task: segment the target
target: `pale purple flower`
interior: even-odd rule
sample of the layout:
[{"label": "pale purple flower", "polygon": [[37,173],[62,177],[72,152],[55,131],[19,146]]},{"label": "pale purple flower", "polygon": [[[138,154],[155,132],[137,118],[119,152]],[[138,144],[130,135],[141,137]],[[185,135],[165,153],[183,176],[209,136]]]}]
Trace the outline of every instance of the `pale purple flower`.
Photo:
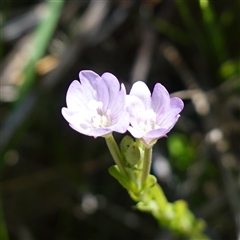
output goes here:
[{"label": "pale purple flower", "polygon": [[156,140],[162,137],[166,137],[166,134],[173,128],[177,121],[180,116],[179,114],[182,110],[184,106],[183,101],[179,98],[176,97],[170,98],[169,94],[165,87],[158,82],[155,86],[152,95],[147,86],[144,82],[139,81],[133,84],[131,91],[128,97],[127,95],[127,108],[129,112],[130,116],[130,122],[131,126],[129,126],[128,130],[135,138],[139,138],[143,141],[145,145],[150,146],[156,142]]},{"label": "pale purple flower", "polygon": [[114,131],[121,133],[124,133],[127,129],[129,125],[129,115],[125,108],[126,96],[126,91],[123,84],[120,86],[119,82],[115,76],[110,73],[104,73],[101,77],[93,71],[85,70],[79,73],[80,82],[76,80],[73,81],[69,87],[66,98],[67,108],[62,108],[62,114],[73,129],[83,134],[96,137],[105,135]]}]

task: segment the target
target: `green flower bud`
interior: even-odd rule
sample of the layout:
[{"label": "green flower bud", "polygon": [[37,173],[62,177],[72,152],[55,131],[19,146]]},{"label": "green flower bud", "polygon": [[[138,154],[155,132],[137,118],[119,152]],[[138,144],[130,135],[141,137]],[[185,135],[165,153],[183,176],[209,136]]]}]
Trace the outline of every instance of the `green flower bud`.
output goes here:
[{"label": "green flower bud", "polygon": [[129,147],[126,152],[126,156],[125,156],[127,161],[130,165],[134,165],[138,163],[141,157],[140,151],[138,147],[135,142],[133,143],[129,146]]},{"label": "green flower bud", "polygon": [[121,152],[125,155],[129,147],[133,144],[134,144],[134,140],[130,137],[131,136],[125,135],[120,144],[120,148]]}]

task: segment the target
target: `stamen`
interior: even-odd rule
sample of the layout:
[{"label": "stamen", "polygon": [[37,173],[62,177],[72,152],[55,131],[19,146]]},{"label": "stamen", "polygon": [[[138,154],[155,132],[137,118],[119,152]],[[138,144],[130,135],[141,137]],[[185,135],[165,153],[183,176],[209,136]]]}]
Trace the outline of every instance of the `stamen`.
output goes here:
[{"label": "stamen", "polygon": [[156,113],[151,109],[149,109],[145,111],[142,115],[141,119],[139,123],[140,129],[141,127],[144,132],[148,132],[154,129],[155,129],[156,123]]},{"label": "stamen", "polygon": [[103,106],[102,102],[99,102],[95,100],[91,100],[88,105],[89,109],[89,113],[91,117],[91,123],[94,128],[97,128],[106,127],[112,124],[109,118],[110,113],[108,109],[106,113],[103,112]]}]

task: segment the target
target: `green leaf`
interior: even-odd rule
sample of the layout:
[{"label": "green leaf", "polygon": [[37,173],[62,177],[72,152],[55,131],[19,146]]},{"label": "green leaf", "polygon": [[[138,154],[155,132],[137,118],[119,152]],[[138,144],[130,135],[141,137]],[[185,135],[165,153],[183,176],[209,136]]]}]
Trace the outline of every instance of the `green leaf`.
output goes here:
[{"label": "green leaf", "polygon": [[115,166],[112,166],[108,169],[110,174],[116,179],[118,180],[121,185],[125,188],[129,190],[130,188],[131,190],[131,187],[128,179],[126,179],[126,177],[122,175],[117,165],[113,165]]},{"label": "green leaf", "polygon": [[187,204],[186,202],[182,200],[179,200],[174,202],[174,207],[177,214],[177,215],[181,216],[185,212],[187,208]]},{"label": "green leaf", "polygon": [[163,213],[165,210],[166,206],[168,202],[161,188],[157,183],[152,189],[152,193],[154,198],[159,206],[159,208]]},{"label": "green leaf", "polygon": [[153,210],[151,205],[147,204],[149,205],[144,204],[143,202],[139,202],[136,206],[137,209],[141,211],[148,212],[152,212],[152,210]]},{"label": "green leaf", "polygon": [[143,187],[142,191],[146,190],[147,189],[151,188],[156,184],[157,180],[155,176],[151,175],[149,175],[145,184]]}]

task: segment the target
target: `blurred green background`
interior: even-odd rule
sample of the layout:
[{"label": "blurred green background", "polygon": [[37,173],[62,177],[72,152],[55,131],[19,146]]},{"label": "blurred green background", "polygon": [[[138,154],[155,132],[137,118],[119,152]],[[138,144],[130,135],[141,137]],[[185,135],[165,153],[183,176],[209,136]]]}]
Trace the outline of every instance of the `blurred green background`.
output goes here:
[{"label": "blurred green background", "polygon": [[[102,138],[94,139],[80,134],[71,129],[61,115],[61,108],[65,106],[65,97],[68,86],[74,79],[78,79],[78,71],[89,69],[99,73],[110,72],[117,76],[120,82],[124,83],[128,91],[136,80],[146,81],[151,90],[156,82],[161,82],[173,96],[178,96],[184,100],[185,107],[177,124],[166,139],[160,139],[154,148],[152,173],[155,174],[169,201],[185,199],[196,216],[205,220],[207,224],[206,234],[212,239],[240,239],[240,139],[240,1],[194,0],[154,0],[76,1],[72,0],[24,1],[2,0],[0,12],[1,26],[0,102],[1,199],[0,204],[0,239],[5,240],[100,240],[145,239],[160,240],[165,239],[174,240],[178,238],[156,223],[152,216],[132,209],[133,204],[125,190],[108,174],[108,168],[114,164]],[[123,136],[115,134],[116,140],[120,141]]]}]

